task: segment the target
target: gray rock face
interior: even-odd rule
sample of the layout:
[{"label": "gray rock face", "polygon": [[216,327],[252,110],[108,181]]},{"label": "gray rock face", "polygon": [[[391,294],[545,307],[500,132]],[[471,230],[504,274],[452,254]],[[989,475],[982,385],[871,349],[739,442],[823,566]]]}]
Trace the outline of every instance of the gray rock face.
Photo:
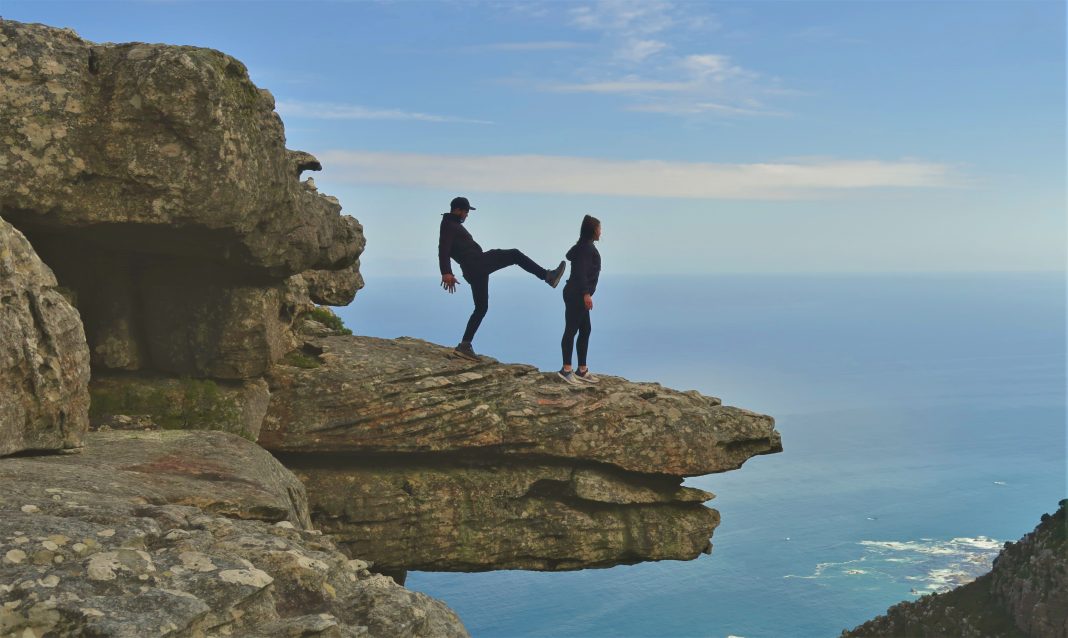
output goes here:
[{"label": "gray rock face", "polygon": [[295,316],[287,279],[307,270],[314,284],[305,292],[327,303],[347,303],[362,284],[357,261],[365,243],[357,220],[341,215],[338,199],[318,193],[311,181],[300,182],[301,171],[322,169],[313,156],[284,148],[284,131],[270,94],[253,86],[242,63],[215,50],[150,44],[95,45],[68,31],[0,19],[0,207],[0,214],[24,233],[64,287],[70,289],[84,321],[94,369],[143,370],[198,377],[240,380],[259,376],[293,346],[291,324]]},{"label": "gray rock face", "polygon": [[1055,515],[1044,515],[1039,526],[1016,543],[1008,543],[995,560],[991,572],[969,583],[942,594],[933,594],[912,602],[904,602],[891,607],[885,614],[843,633],[843,637],[913,636],[927,638],[958,636],[965,638],[1066,638],[1068,632],[1068,500],[1062,500]]},{"label": "gray rock face", "polygon": [[275,452],[306,483],[314,521],[342,541],[348,549],[390,570],[467,571],[494,569],[564,570],[667,559],[689,560],[710,549],[709,539],[720,518],[702,503],[712,495],[680,486],[683,476],[734,470],[752,455],[778,452],[782,445],[770,417],[719,404],[718,399],[605,376],[597,386],[576,388],[529,366],[502,365],[487,357],[480,364],[450,357],[446,348],[418,340],[309,335],[304,346],[304,365],[276,365],[269,375],[272,397],[258,442]]},{"label": "gray rock face", "polygon": [[83,455],[0,459],[0,481],[9,488],[0,493],[0,635],[84,635],[139,638],[149,634],[180,636],[297,636],[456,637],[468,635],[454,613],[440,602],[398,586],[392,579],[369,572],[367,562],[347,558],[321,533],[301,528],[306,519],[301,484],[260,448],[231,434],[202,432],[94,433],[87,436]]},{"label": "gray rock face", "polygon": [[79,446],[88,425],[89,352],[78,313],[56,289],[57,282],[51,270],[39,259],[24,235],[0,218],[0,456],[28,450],[52,450]]}]

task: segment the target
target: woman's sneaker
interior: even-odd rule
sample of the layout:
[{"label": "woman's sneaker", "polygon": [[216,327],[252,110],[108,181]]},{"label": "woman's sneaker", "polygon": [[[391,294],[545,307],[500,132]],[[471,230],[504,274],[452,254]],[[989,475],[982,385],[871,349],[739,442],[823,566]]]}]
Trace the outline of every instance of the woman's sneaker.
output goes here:
[{"label": "woman's sneaker", "polygon": [[574,372],[573,376],[576,380],[587,383],[594,384],[598,383],[599,379],[595,376],[588,370],[585,372],[578,371]]},{"label": "woman's sneaker", "polygon": [[579,385],[575,378],[573,371],[566,371],[562,369],[557,373],[560,378],[567,383],[573,385]]}]

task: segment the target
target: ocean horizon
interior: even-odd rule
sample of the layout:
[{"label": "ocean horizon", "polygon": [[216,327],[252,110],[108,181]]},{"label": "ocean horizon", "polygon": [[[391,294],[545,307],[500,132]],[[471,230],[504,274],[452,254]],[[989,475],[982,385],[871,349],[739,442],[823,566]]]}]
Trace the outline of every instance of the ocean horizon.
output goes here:
[{"label": "ocean horizon", "polygon": [[[783,438],[783,453],[751,459],[740,470],[688,479],[687,484],[718,494],[709,504],[722,513],[712,555],[685,562],[670,561],[573,572],[411,573],[407,585],[449,603],[475,637],[722,636],[827,636],[855,626],[897,602],[948,589],[986,572],[1002,544],[1028,533],[1065,495],[1065,275],[1061,273],[933,273],[929,274],[606,276],[595,298],[589,365],[593,370],[720,397],[724,403],[772,415]],[[384,337],[410,336],[453,345],[472,306],[465,286],[453,297],[438,289],[436,277],[369,277],[365,291],[339,313],[354,333]],[[530,278],[508,274],[491,280],[490,311],[475,341],[476,351],[506,362],[524,362],[548,371],[559,367],[559,336],[563,326],[561,294]]]}]

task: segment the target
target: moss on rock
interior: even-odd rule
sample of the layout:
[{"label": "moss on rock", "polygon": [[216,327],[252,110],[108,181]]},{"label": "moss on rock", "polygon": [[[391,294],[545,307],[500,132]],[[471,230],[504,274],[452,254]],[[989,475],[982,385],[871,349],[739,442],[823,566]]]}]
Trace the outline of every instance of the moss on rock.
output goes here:
[{"label": "moss on rock", "polygon": [[98,427],[117,415],[147,416],[163,430],[220,430],[234,433],[254,441],[257,436],[269,393],[262,381],[233,384],[226,384],[210,379],[147,377],[124,375],[92,379],[90,386],[90,420],[93,426]]}]

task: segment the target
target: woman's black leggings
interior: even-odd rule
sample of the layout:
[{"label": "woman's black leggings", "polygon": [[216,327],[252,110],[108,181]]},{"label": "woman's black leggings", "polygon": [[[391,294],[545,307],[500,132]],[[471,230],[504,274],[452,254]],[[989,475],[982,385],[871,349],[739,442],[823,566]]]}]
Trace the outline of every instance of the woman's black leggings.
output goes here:
[{"label": "woman's black leggings", "polygon": [[572,365],[572,353],[576,345],[575,338],[578,334],[577,345],[579,368],[587,365],[587,354],[589,339],[592,329],[590,318],[590,311],[586,309],[583,295],[569,295],[565,289],[564,297],[565,307],[565,328],[561,344],[564,365]]}]

